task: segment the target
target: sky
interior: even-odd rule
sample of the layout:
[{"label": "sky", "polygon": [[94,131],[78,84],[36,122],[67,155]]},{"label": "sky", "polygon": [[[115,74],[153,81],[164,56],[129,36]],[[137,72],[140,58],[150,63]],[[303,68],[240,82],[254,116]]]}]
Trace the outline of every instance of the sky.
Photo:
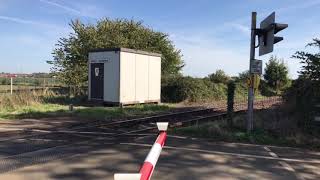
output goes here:
[{"label": "sky", "polygon": [[290,57],[298,50],[309,50],[304,46],[316,37],[320,38],[320,0],[236,0],[196,0],[163,0],[159,1],[153,0],[107,0],[103,1],[99,0],[0,0],[0,72],[22,73],[43,72],[50,72],[50,65],[46,64],[46,60],[52,60],[52,51],[59,38],[65,37],[72,32],[69,23],[75,19],[79,19],[85,23],[93,24],[98,20],[104,17],[115,18],[127,18],[142,21],[147,26],[159,31],[166,32],[177,48],[181,50],[185,64],[182,74],[198,77],[203,77],[221,68],[228,74],[233,76],[248,69],[249,58],[251,11],[257,11],[257,26],[267,16],[274,11],[276,12],[276,22],[287,23],[290,27],[278,33],[285,39],[274,46],[274,52],[263,56],[256,55],[256,59],[263,59],[264,66],[271,55],[282,58],[289,68],[289,74],[290,78],[296,78],[301,66],[297,60]]}]

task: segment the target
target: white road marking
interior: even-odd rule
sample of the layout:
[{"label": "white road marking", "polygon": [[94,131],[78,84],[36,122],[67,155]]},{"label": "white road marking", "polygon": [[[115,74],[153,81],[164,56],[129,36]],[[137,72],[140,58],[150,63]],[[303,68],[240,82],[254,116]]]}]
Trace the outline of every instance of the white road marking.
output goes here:
[{"label": "white road marking", "polygon": [[58,140],[54,139],[56,140],[50,139],[33,138],[27,139],[23,138],[19,138],[15,140],[22,141],[31,141],[29,140],[34,141],[38,141],[51,142],[51,141],[56,142],[67,142],[67,140]]},{"label": "white road marking", "polygon": [[69,133],[74,134],[72,133],[77,134],[86,134],[103,135],[112,135],[116,133],[97,132],[83,131],[61,130],[58,130],[54,131],[38,129],[29,129],[25,128],[27,129],[19,128],[8,128],[10,129],[4,128],[0,128],[1,131],[1,129],[3,130],[5,129],[11,131],[18,131],[16,130],[25,131],[39,132],[48,133]]},{"label": "white road marking", "polygon": [[271,150],[266,146],[264,146],[264,149],[269,152],[271,152]]},{"label": "white road marking", "polygon": [[279,164],[280,164],[287,170],[295,173],[296,171],[287,163],[283,161],[280,161]]},{"label": "white road marking", "polygon": [[273,152],[269,152],[269,154],[273,157],[278,158],[278,156]]},{"label": "white road marking", "polygon": [[[174,149],[178,150],[195,151],[200,152],[217,154],[235,156],[245,158],[255,158],[273,160],[279,160],[291,162],[307,163],[311,163],[320,164],[320,160],[304,160],[287,158],[283,158],[277,157],[279,158],[274,157],[257,155],[242,154],[234,153],[223,152],[219,151],[205,150],[193,148],[185,148],[169,146],[164,146],[165,149]],[[120,143],[118,144],[127,145],[138,146],[151,147],[151,145],[147,144],[129,143]]]},{"label": "white road marking", "polygon": [[286,162],[281,159],[283,158],[279,158],[279,157],[276,153],[272,152],[272,150],[266,146],[264,146],[264,148],[272,157],[277,158],[279,159],[279,163],[282,167],[288,171],[292,172],[296,177],[296,178],[300,180],[304,180],[304,178],[297,173],[293,167]]}]

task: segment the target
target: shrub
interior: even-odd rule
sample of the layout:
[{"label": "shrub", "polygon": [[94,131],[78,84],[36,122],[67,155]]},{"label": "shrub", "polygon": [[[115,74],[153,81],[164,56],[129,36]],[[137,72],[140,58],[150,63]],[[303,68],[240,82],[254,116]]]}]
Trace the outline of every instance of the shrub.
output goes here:
[{"label": "shrub", "polygon": [[235,85],[235,99],[241,99],[245,98],[246,100],[248,92],[248,88],[246,84],[241,82],[236,82]]},{"label": "shrub", "polygon": [[213,83],[209,80],[205,78],[205,79],[200,78],[184,77],[179,76],[177,77],[167,77],[162,79],[162,101],[167,102],[181,102],[185,101],[190,102],[200,102],[217,99],[226,99],[226,85],[219,83]]},{"label": "shrub", "polygon": [[262,95],[267,96],[273,96],[277,95],[277,94],[276,90],[270,87],[266,82],[267,81],[261,80],[260,79],[260,83],[259,88],[261,92]]},{"label": "shrub", "polygon": [[[293,106],[295,112],[299,112],[301,116],[298,124],[304,127],[309,127],[312,118],[315,118],[312,116],[319,116],[319,111],[316,106],[320,105],[320,51],[312,52],[297,51],[292,57],[299,60],[302,65],[301,71],[298,73],[300,74],[298,79],[292,83],[292,87],[288,88],[284,96],[284,99],[287,100],[288,104]],[[320,45],[320,39],[313,39],[313,42],[309,43],[307,46],[315,47],[319,49]]]},{"label": "shrub", "polygon": [[312,117],[313,119],[312,112],[313,112],[316,105],[320,103],[320,84],[311,80],[300,77],[300,78],[296,80],[293,82],[291,87],[287,89],[284,95],[284,98],[287,103],[287,104],[292,105],[291,106],[295,112],[299,112],[300,116],[298,123],[303,127],[308,127],[310,124]]},{"label": "shrub", "polygon": [[209,75],[208,76],[208,77],[210,80],[211,81],[214,83],[222,83],[227,84],[228,82],[231,78],[222,70],[216,70],[216,72]]},{"label": "shrub", "polygon": [[1,85],[10,85],[10,80],[6,78],[2,78],[4,79],[1,79]]}]

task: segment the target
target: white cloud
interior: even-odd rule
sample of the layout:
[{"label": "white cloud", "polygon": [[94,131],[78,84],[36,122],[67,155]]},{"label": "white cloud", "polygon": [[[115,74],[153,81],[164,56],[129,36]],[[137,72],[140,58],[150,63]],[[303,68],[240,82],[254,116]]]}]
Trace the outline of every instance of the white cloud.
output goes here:
[{"label": "white cloud", "polygon": [[46,0],[41,0],[39,1],[50,5],[53,6],[57,7],[73,14],[80,15],[81,15],[81,12],[80,11],[73,8],[69,7],[65,5],[60,4],[52,1]]},{"label": "white cloud", "polygon": [[1,16],[0,14],[0,20],[10,21],[13,22],[23,24],[39,25],[41,25],[43,24],[35,21],[22,19],[21,18],[6,16]]},{"label": "white cloud", "polygon": [[104,16],[109,13],[109,11],[105,9],[102,10],[101,8],[93,4],[84,4],[77,1],[78,2],[73,3],[74,7],[75,7],[80,11],[82,16],[91,18],[96,19],[97,19]]},{"label": "white cloud", "polygon": [[105,10],[103,11],[98,7],[92,4],[85,4],[77,2],[74,2],[71,7],[64,4],[59,3],[49,0],[41,0],[39,1],[47,4],[51,6],[54,6],[67,12],[77,16],[87,17],[96,19],[102,16],[105,12]]},{"label": "white cloud", "polygon": [[245,25],[239,24],[241,23],[232,22],[231,23],[227,23],[227,24],[237,30],[239,30],[239,31],[247,36],[249,36],[251,31],[250,32],[250,27],[249,27]]},{"label": "white cloud", "polygon": [[53,24],[51,24],[43,22],[31,20],[19,18],[19,17],[6,16],[0,15],[0,20],[17,23],[20,24],[31,25],[43,28],[46,28],[48,33],[52,32],[53,33],[64,33],[62,34],[69,32],[69,28],[67,27],[60,26]]}]

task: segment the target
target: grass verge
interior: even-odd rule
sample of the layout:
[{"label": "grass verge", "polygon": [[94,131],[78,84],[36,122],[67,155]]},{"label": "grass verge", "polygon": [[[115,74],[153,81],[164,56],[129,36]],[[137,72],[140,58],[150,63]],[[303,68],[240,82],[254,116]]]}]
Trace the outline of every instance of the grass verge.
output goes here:
[{"label": "grass verge", "polygon": [[153,114],[161,112],[167,111],[173,108],[172,106],[168,105],[138,105],[121,108],[117,107],[86,107],[80,106],[74,107],[73,112],[69,111],[69,107],[65,105],[51,104],[34,104],[36,105],[23,106],[10,110],[4,109],[0,110],[0,119],[12,119],[35,118],[53,117],[70,116],[74,116],[83,118],[98,119],[106,119],[126,117],[131,117],[147,115]]},{"label": "grass verge", "polygon": [[[245,127],[245,115],[237,115],[234,119],[234,125],[232,128],[228,126],[227,120],[219,120],[208,123],[202,124],[198,126],[194,126],[179,128],[171,130],[172,134],[203,138],[210,139],[216,141],[235,142],[246,143],[250,143],[272,145],[285,146],[306,148],[311,149],[320,149],[320,131],[307,131],[296,128],[288,127],[291,130],[285,132],[278,127],[272,126],[275,128],[273,129],[268,128],[265,124],[273,124],[270,121],[270,112],[266,111],[263,111],[255,114],[256,124],[256,129],[251,133],[247,133]],[[261,117],[262,116],[269,117],[269,120]],[[278,123],[279,126],[282,123]],[[264,121],[266,122],[259,122]]]},{"label": "grass verge", "polygon": [[[170,110],[174,107],[171,105],[154,105],[150,104],[142,105],[129,106],[124,108],[114,107],[85,107],[83,102],[85,102],[87,98],[85,97],[79,97],[69,98],[69,97],[47,89],[43,89],[45,90],[34,92],[36,91],[30,91],[14,93],[13,95],[7,94],[0,94],[0,119],[12,119],[35,118],[49,117],[68,116],[73,116],[86,118],[93,119],[105,119],[127,117],[131,117],[148,115]],[[69,104],[74,104],[75,106],[73,112],[69,111]]]}]

